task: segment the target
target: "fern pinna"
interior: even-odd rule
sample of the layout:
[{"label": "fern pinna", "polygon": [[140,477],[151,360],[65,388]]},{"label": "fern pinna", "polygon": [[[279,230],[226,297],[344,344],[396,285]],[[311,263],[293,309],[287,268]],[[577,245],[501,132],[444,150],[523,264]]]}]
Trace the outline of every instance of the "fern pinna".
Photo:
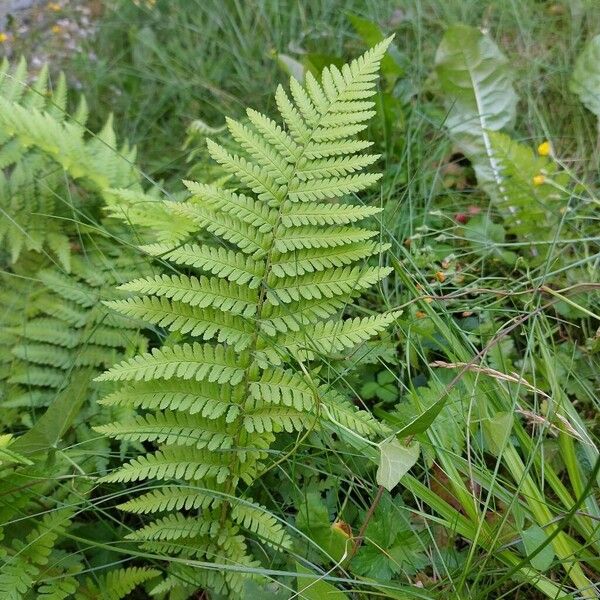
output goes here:
[{"label": "fern pinna", "polygon": [[[177,331],[172,343],[120,363],[99,378],[127,383],[102,401],[106,405],[137,408],[136,418],[99,427],[100,431],[116,439],[160,443],[158,450],[129,461],[104,479],[113,482],[156,480],[165,483],[148,485],[147,492],[121,506],[132,513],[167,513],[128,536],[153,553],[183,557],[155,590],[157,594],[177,589],[176,598],[200,587],[239,598],[247,570],[258,564],[247,548],[247,535],[281,551],[292,543],[284,528],[243,490],[260,476],[276,433],[313,429],[324,418],[368,436],[381,432],[377,422],[321,379],[315,361],[320,357],[338,355],[379,333],[395,319],[395,313],[342,319],[340,315],[352,299],[387,276],[391,269],[367,263],[385,249],[374,231],[354,224],[379,212],[379,208],[327,201],[363,190],[380,179],[378,174],[360,172],[378,157],[361,153],[371,142],[356,139],[374,113],[372,100],[381,60],[389,44],[389,38],[343,68],[324,68],[320,82],[308,72],[305,87],[291,78],[291,97],[279,86],[275,98],[285,126],[251,109],[246,125],[228,119],[228,128],[242,154],[231,154],[214,142],[208,142],[210,155],[239,181],[242,192],[188,182],[193,197],[187,202],[169,204],[169,210],[193,218],[199,230],[212,234],[221,244],[151,244],[146,251],[172,264],[198,270],[198,274],[167,274],[137,279],[120,287],[136,295],[108,303],[117,312]],[[198,569],[188,562],[195,558],[216,568]]]}]

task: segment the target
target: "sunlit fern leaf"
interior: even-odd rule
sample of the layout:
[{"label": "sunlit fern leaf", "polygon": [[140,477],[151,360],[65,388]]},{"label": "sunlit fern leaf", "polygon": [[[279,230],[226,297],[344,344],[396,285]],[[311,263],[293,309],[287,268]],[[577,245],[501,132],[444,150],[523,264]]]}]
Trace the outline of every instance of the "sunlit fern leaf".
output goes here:
[{"label": "sunlit fern leaf", "polygon": [[138,279],[120,287],[133,296],[109,304],[119,312],[165,328],[177,336],[167,345],[123,361],[98,378],[102,381],[127,382],[103,401],[104,405],[136,408],[139,416],[102,426],[97,430],[117,439],[160,443],[156,451],[134,458],[103,479],[108,482],[157,481],[165,484],[123,504],[123,509],[138,513],[169,513],[127,536],[143,543],[144,550],[163,555],[200,558],[219,566],[219,572],[172,565],[165,580],[154,588],[153,594],[177,593],[187,597],[199,586],[234,599],[241,597],[245,567],[256,564],[246,542],[247,536],[275,548],[288,548],[292,542],[282,523],[249,499],[250,487],[271,462],[269,451],[277,436],[321,429],[324,421],[370,438],[390,433],[367,412],[359,410],[319,374],[318,364],[379,334],[396,319],[397,313],[343,319],[343,312],[361,292],[383,280],[392,270],[371,261],[388,248],[375,239],[380,231],[355,224],[376,215],[381,209],[333,200],[358,193],[375,183],[381,175],[361,172],[378,158],[360,153],[371,144],[355,138],[373,115],[375,87],[380,62],[390,42],[389,38],[341,69],[327,67],[319,80],[307,74],[306,87],[291,79],[291,96],[280,86],[275,97],[283,123],[249,109],[247,122],[226,121],[235,146],[208,141],[209,153],[237,183],[235,191],[212,184],[185,182],[192,196],[184,202],[163,204],[175,219],[188,218],[210,243],[175,242],[146,245],[144,251],[175,267],[185,267],[187,273]]},{"label": "sunlit fern leaf", "polygon": [[219,248],[206,245],[202,246],[195,244],[186,244],[176,247],[165,245],[156,244],[143,248],[149,254],[171,262],[177,265],[191,266],[242,285],[246,284],[251,288],[256,288],[260,285],[264,271],[264,264],[227,248]]},{"label": "sunlit fern leaf", "polygon": [[338,247],[302,250],[286,254],[274,253],[272,265],[272,274],[276,277],[296,276],[336,267],[341,267],[383,252],[389,248],[389,244],[382,244],[375,242],[359,242]]},{"label": "sunlit fern leaf", "polygon": [[232,314],[209,307],[203,308],[176,301],[171,301],[163,297],[148,296],[150,297],[134,297],[126,300],[107,303],[109,307],[127,316],[161,326],[172,331],[179,331],[206,340],[215,338],[220,342],[228,341],[237,350],[244,350],[251,342],[252,324],[236,314]]},{"label": "sunlit fern leaf", "polygon": [[246,286],[231,285],[219,278],[209,278],[202,276],[198,278],[181,275],[157,275],[153,277],[135,280],[120,286],[120,289],[131,292],[161,296],[202,308],[211,307],[235,314],[240,314],[247,317],[254,315],[258,293]]},{"label": "sunlit fern leaf", "polygon": [[232,349],[222,345],[213,346],[204,344],[194,343],[193,345],[187,344],[163,347],[122,362],[97,378],[98,381],[135,381],[159,379],[168,380],[175,376],[185,379],[191,379],[235,385],[244,378],[244,368],[239,364],[244,362]]},{"label": "sunlit fern leaf", "polygon": [[205,417],[214,418],[222,417],[230,407],[235,406],[231,388],[215,384],[205,384],[200,388],[191,382],[176,378],[172,378],[167,381],[140,382],[123,387],[101,400],[101,404],[144,409],[164,409],[185,411],[192,415],[198,413]]}]

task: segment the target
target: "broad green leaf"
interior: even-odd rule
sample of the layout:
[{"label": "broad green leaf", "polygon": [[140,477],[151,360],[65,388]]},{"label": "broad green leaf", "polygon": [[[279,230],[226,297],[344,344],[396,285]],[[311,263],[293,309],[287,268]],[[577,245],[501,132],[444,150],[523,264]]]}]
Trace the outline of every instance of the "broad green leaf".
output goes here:
[{"label": "broad green leaf", "polygon": [[511,433],[514,421],[514,417],[512,413],[506,412],[499,412],[493,417],[482,421],[482,429],[485,442],[489,451],[493,454],[497,456],[501,453]]},{"label": "broad green leaf", "polygon": [[[522,539],[526,552],[528,556],[534,552],[539,546],[545,542],[548,536],[541,527],[535,524],[522,532]],[[548,570],[552,564],[555,554],[551,543],[545,546],[541,551],[531,558],[530,562],[532,567],[539,571],[544,572]]]},{"label": "broad green leaf", "polygon": [[396,437],[400,440],[409,436],[422,433],[429,428],[444,406],[448,397],[447,395],[443,395],[440,399],[430,406],[423,412],[405,425],[401,429],[395,433]]},{"label": "broad green leaf", "polygon": [[501,260],[507,264],[514,265],[517,258],[516,254],[503,248],[506,233],[502,225],[494,222],[486,215],[479,215],[472,219],[464,227],[464,237],[468,239],[474,250],[478,254],[482,256],[489,256]]},{"label": "broad green leaf", "polygon": [[408,446],[403,445],[395,438],[383,441],[379,446],[380,452],[379,465],[376,476],[377,483],[390,491],[398,484],[401,479],[412,467],[418,459],[420,451],[420,446],[418,442],[414,441]]},{"label": "broad green leaf", "polygon": [[29,431],[17,439],[11,447],[15,451],[27,455],[44,452],[57,447],[58,443],[76,418],[82,405],[86,399],[92,375],[90,371],[82,371],[67,388],[63,390]]},{"label": "broad green leaf", "polygon": [[495,131],[511,126],[515,119],[517,99],[513,86],[513,77],[507,59],[492,40],[475,28],[460,24],[451,27],[447,30],[438,48],[435,59],[436,71],[448,110],[446,124],[452,136],[463,152],[473,163],[480,185],[491,184],[501,187],[501,182],[491,148],[488,131]]},{"label": "broad green leaf", "polygon": [[348,596],[341,591],[337,589],[331,584],[323,580],[319,579],[319,576],[297,562],[296,567],[297,573],[301,575],[311,575],[315,578],[305,577],[297,577],[297,584],[298,598],[305,600],[348,600]]},{"label": "broad green leaf", "polygon": [[579,56],[576,61],[571,79],[569,85],[570,90],[577,95],[583,104],[600,119],[600,33],[588,42]]}]

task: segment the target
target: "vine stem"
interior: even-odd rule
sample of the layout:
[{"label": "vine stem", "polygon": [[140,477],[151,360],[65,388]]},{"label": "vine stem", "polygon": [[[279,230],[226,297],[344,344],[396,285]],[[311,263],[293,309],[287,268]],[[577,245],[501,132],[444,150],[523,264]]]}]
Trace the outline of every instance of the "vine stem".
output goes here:
[{"label": "vine stem", "polygon": [[361,546],[363,542],[365,536],[366,530],[373,515],[376,509],[379,504],[385,490],[384,485],[379,485],[377,492],[366,514],[362,525],[356,538],[355,545],[350,557],[351,558],[357,553]]}]

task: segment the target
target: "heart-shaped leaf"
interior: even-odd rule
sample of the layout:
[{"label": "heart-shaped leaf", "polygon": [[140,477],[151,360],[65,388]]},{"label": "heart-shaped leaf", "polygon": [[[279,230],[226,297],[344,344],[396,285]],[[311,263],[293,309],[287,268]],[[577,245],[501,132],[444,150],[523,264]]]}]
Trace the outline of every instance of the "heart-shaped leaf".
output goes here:
[{"label": "heart-shaped leaf", "polygon": [[[527,555],[533,554],[537,549],[541,545],[545,542],[548,536],[541,527],[537,525],[533,525],[522,532],[522,539]],[[552,564],[555,554],[551,543],[548,544],[530,559],[531,566],[539,571],[544,572],[548,570]]]},{"label": "heart-shaped leaf", "polygon": [[404,445],[395,438],[383,441],[379,446],[380,452],[379,465],[376,476],[377,483],[390,491],[398,484],[401,479],[412,467],[418,459],[420,450],[419,443],[415,441],[408,446]]}]

